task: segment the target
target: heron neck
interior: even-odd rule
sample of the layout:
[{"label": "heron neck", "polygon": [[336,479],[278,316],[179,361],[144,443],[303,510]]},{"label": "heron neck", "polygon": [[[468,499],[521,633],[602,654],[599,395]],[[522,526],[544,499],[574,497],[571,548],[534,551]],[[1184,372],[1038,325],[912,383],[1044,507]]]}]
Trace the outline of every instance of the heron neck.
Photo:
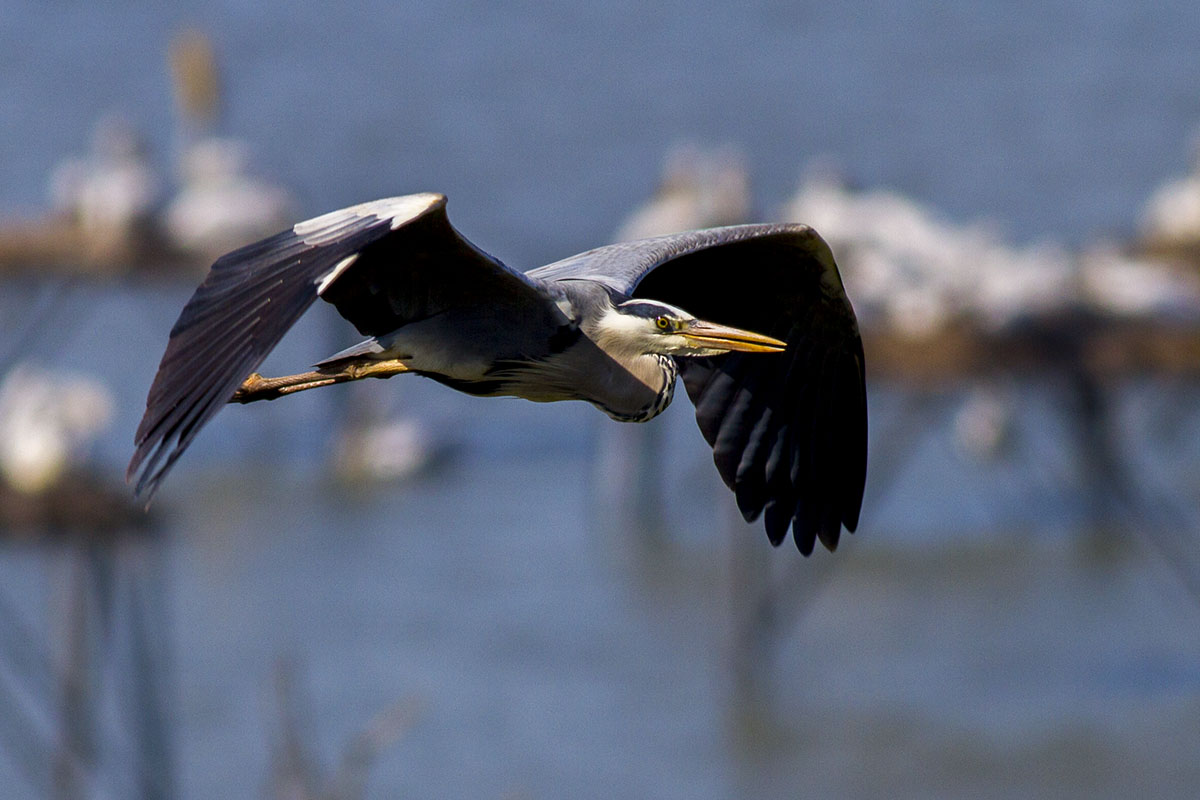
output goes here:
[{"label": "heron neck", "polygon": [[678,370],[675,360],[670,356],[650,354],[623,361],[621,365],[623,369],[611,372],[606,384],[601,390],[593,392],[591,399],[594,405],[614,419],[626,422],[645,422],[660,414],[671,403]]}]

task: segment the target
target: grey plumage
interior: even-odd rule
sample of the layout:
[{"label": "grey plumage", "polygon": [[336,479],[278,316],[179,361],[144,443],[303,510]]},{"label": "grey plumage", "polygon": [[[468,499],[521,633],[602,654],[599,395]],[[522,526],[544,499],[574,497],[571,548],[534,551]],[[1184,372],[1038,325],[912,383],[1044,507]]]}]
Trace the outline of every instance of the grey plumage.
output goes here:
[{"label": "grey plumage", "polygon": [[508,268],[461,237],[449,223],[442,195],[424,194],[381,200],[327,214],[220,258],[180,314],[150,391],[129,469],[140,493],[151,495],[202,426],[231,398],[313,300],[326,299],[369,340],[318,365],[327,373],[384,359],[462,391],[480,395],[513,395],[539,401],[586,399],[616,419],[643,421],[664,410],[679,373],[720,473],[748,521],[762,515],[771,542],[779,545],[791,525],[798,548],[808,555],[817,539],[833,550],[842,528],[856,528],[865,479],[866,403],[861,341],[831,253],[817,234],[804,225],[748,225],[699,231],[601,247],[525,273]]}]

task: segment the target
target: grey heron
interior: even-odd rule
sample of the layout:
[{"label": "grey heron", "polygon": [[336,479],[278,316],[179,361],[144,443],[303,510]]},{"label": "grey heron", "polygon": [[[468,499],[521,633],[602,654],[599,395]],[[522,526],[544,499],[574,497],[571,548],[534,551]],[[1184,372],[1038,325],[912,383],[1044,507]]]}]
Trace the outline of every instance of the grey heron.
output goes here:
[{"label": "grey heron", "polygon": [[[771,544],[781,544],[790,525],[798,549],[808,556],[817,540],[834,550],[843,525],[852,532],[858,521],[866,473],[867,421],[863,352],[857,325],[830,249],[814,230],[801,224],[741,225],[663,236],[597,248],[522,274],[467,242],[450,224],[441,194],[423,193],[369,202],[325,214],[219,258],[180,313],[149,393],[128,472],[138,494],[150,497],[204,424],[228,402],[250,402],[341,382],[413,372],[472,395],[520,397],[535,401],[585,400],[619,421],[644,422],[660,414],[671,401],[677,376],[681,376],[718,470],[748,522],[762,516]],[[266,379],[254,371],[297,320],[318,297],[330,303],[368,339],[298,374]]]}]

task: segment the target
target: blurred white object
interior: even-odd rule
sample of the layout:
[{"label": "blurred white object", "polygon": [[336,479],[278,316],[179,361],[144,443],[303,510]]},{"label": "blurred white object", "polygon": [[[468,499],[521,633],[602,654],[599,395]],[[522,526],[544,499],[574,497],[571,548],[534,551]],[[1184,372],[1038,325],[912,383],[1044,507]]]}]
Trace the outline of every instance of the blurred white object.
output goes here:
[{"label": "blurred white object", "polygon": [[931,334],[955,319],[968,318],[986,327],[999,328],[1030,315],[1042,314],[1067,305],[1075,297],[1073,261],[1062,247],[1044,244],[1017,249],[1004,244],[988,226],[978,223],[955,225],[939,219],[934,213],[899,193],[883,190],[857,192],[850,190],[835,172],[824,168],[808,177],[782,213],[782,219],[812,225],[833,248],[850,295],[863,322],[881,321],[890,327],[918,337]]},{"label": "blurred white object", "polygon": [[1012,393],[990,387],[973,391],[954,417],[954,439],[960,451],[965,455],[979,461],[992,461],[1002,454],[1011,442],[1016,403]]},{"label": "blurred white object", "polygon": [[1161,243],[1200,240],[1200,136],[1197,136],[1193,146],[1194,154],[1191,174],[1186,177],[1166,182],[1152,194],[1143,211],[1140,221],[1140,229],[1145,239]]},{"label": "blurred white object", "polygon": [[166,210],[165,223],[169,236],[178,247],[210,259],[284,229],[294,221],[295,203],[287,190],[248,174],[249,158],[247,147],[239,140],[205,137],[184,150],[180,169],[183,186]]},{"label": "blurred white object", "polygon": [[424,426],[412,419],[400,419],[395,421],[352,426],[338,437],[335,454],[336,472],[343,478],[354,480],[394,481],[412,478],[425,469],[438,454],[435,442]]},{"label": "blurred white object", "polygon": [[113,412],[113,397],[103,384],[88,377],[48,371],[20,364],[11,371],[0,386],[0,478],[21,492],[34,493],[53,487],[70,468],[83,463],[92,442],[110,423]]},{"label": "blurred white object", "polygon": [[50,178],[50,194],[55,210],[74,219],[100,248],[122,243],[141,225],[149,221],[160,193],[160,183],[149,163],[145,143],[135,129],[124,119],[114,116],[100,120],[94,132],[90,152],[84,156],[66,160],[56,167]]},{"label": "blurred white object", "polygon": [[1141,231],[1146,238],[1158,241],[1185,240],[1200,239],[1200,176],[1192,175],[1185,178],[1166,183],[1153,193],[1143,212],[1140,224]]},{"label": "blurred white object", "polygon": [[1099,246],[1086,251],[1079,257],[1083,298],[1091,305],[1112,314],[1131,316],[1150,315],[1195,318],[1200,315],[1200,277],[1193,271],[1183,270],[1163,261],[1133,258],[1110,246]]},{"label": "blurred white object", "polygon": [[616,232],[615,241],[628,241],[696,229],[742,223],[748,220],[751,204],[748,173],[743,156],[730,149],[704,150],[693,145],[681,145],[668,153],[660,185],[654,197],[629,215]]}]

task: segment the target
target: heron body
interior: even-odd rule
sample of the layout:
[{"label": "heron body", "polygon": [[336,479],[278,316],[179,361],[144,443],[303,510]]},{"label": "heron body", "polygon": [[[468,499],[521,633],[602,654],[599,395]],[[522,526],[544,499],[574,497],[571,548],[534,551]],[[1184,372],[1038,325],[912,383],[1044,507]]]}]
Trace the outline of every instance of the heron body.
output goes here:
[{"label": "heron body", "polygon": [[[469,243],[448,223],[443,195],[427,193],[375,201],[326,214],[219,258],[180,315],[150,391],[129,469],[140,493],[151,494],[206,421],[228,401],[249,402],[334,383],[413,372],[478,396],[515,396],[538,402],[585,400],[620,422],[644,422],[660,414],[671,402],[677,377],[681,375],[718,469],[748,520],[763,515],[771,543],[780,544],[790,526],[801,552],[810,553],[817,538],[833,550],[842,527],[855,529],[865,480],[866,407],[862,350],[854,316],[829,249],[816,233],[804,225],[746,225],[697,231],[601,247],[525,273],[514,271]],[[328,301],[368,338],[318,363],[313,372],[267,379],[253,372],[302,313],[318,298]]]},{"label": "heron body", "polygon": [[436,316],[361,344],[318,365],[331,366],[346,358],[370,357],[403,361],[412,371],[476,396],[514,396],[537,402],[586,400],[618,421],[645,422],[664,411],[671,399],[678,370],[673,357],[632,345],[640,329],[652,324],[656,314],[685,314],[665,304],[615,301],[604,289],[588,282],[561,282],[554,285],[554,304],[562,316],[544,324],[545,340],[497,353],[490,349],[495,321],[473,314]]}]

